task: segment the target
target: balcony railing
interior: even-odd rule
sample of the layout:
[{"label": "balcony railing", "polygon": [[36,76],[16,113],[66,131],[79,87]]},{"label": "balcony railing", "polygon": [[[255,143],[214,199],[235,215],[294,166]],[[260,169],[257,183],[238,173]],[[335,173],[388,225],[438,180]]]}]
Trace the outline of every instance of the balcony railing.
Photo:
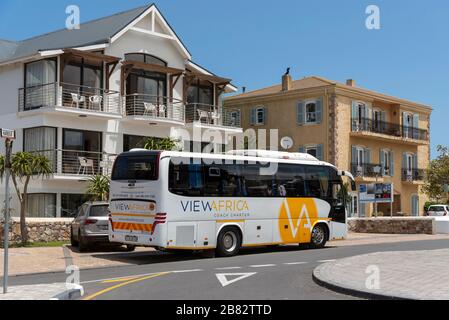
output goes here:
[{"label": "balcony railing", "polygon": [[32,151],[45,156],[51,161],[53,174],[71,175],[80,176],[86,176],[99,174],[110,175],[112,170],[113,163],[117,155],[98,152],[73,150],[58,150],[48,150]]},{"label": "balcony railing", "polygon": [[185,121],[184,105],[182,101],[174,98],[143,94],[131,94],[126,96],[125,103],[125,116],[142,116],[150,118],[159,119],[171,120],[183,122]]},{"label": "balcony railing", "polygon": [[428,133],[426,130],[415,128],[402,126],[398,124],[381,121],[377,121],[370,119],[362,118],[364,119],[352,119],[352,132],[370,132],[388,135],[398,137],[400,137],[418,140],[428,140]]},{"label": "balcony railing", "polygon": [[195,122],[208,125],[222,126],[227,127],[237,128],[241,127],[240,117],[236,116],[236,114],[231,111],[225,110],[219,107],[211,105],[198,103],[188,103],[186,106],[186,122],[191,123]]},{"label": "balcony railing", "polygon": [[424,181],[426,177],[426,170],[422,169],[402,169],[402,181],[407,182]]},{"label": "balcony railing", "polygon": [[358,164],[352,163],[351,166],[351,172],[354,176],[355,177],[370,177],[370,178],[378,176],[378,177],[382,177],[382,173],[376,174],[374,168],[376,167],[380,167],[380,165],[378,164]]},{"label": "balcony railing", "polygon": [[32,86],[19,89],[19,111],[26,111],[38,109],[44,107],[59,107],[74,110],[90,111],[94,112],[120,114],[121,110],[120,96],[119,92],[98,88],[62,83],[52,83],[50,84]]}]

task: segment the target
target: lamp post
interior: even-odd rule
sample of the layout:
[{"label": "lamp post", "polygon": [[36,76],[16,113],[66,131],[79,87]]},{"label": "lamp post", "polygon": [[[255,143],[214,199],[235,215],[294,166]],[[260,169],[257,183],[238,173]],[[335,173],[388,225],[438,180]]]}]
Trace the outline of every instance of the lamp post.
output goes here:
[{"label": "lamp post", "polygon": [[5,203],[4,226],[4,231],[3,235],[4,239],[4,262],[3,285],[3,294],[7,294],[8,284],[8,266],[9,233],[10,206],[10,195],[9,184],[11,169],[11,156],[13,141],[15,138],[15,131],[7,129],[1,129],[1,138],[5,139],[5,165],[4,163],[5,171]]},{"label": "lamp post", "polygon": [[[378,178],[381,172],[382,168],[381,166],[375,166],[373,169],[373,170],[376,175],[376,187],[378,183]],[[378,215],[378,211],[377,200],[375,197],[374,207],[375,205],[375,216],[377,219]]]}]

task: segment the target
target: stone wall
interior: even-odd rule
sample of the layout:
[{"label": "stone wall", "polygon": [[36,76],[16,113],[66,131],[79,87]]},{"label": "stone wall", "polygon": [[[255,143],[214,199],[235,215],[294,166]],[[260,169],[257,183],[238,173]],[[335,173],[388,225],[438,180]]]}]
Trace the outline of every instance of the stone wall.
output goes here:
[{"label": "stone wall", "polygon": [[[72,219],[39,219],[27,218],[27,226],[29,242],[42,242],[65,241],[70,241],[70,227]],[[9,238],[12,243],[17,243],[21,242],[19,219],[13,218],[10,228],[10,233]],[[3,243],[3,238],[4,226],[3,221],[0,221],[0,238]]]},{"label": "stone wall", "polygon": [[348,219],[348,227],[350,231],[358,233],[367,233],[390,234],[436,234],[436,223],[434,218],[416,217],[397,218],[352,218]]}]

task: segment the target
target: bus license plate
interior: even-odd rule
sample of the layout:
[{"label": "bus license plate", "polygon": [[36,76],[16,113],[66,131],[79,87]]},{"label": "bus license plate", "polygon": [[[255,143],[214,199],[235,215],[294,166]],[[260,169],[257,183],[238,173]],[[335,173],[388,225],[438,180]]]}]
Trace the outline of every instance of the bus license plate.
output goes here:
[{"label": "bus license plate", "polygon": [[138,237],[136,236],[125,236],[125,241],[132,242],[138,242]]}]

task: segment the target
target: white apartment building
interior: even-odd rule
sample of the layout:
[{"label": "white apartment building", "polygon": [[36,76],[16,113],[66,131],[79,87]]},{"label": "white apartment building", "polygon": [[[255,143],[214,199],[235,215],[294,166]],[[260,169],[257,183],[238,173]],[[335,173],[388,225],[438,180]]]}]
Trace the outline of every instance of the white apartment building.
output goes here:
[{"label": "white apartment building", "polygon": [[[146,137],[171,137],[180,140],[185,147],[197,146],[200,141],[214,141],[213,147],[218,151],[234,135],[242,132],[239,113],[228,111],[224,112],[221,101],[222,94],[237,91],[229,79],[217,76],[193,62],[190,53],[155,5],[149,5],[82,24],[79,30],[61,30],[18,42],[0,40],[0,127],[15,129],[18,137],[14,144],[14,152],[23,151],[44,153],[52,161],[54,174],[48,179],[33,179],[29,189],[27,216],[32,217],[68,217],[86,200],[85,191],[88,177],[97,173],[109,173],[116,154],[141,146]],[[12,197],[13,216],[19,214],[17,199]],[[219,132],[224,140],[210,139],[211,132]],[[0,151],[4,153],[3,144]]]}]

